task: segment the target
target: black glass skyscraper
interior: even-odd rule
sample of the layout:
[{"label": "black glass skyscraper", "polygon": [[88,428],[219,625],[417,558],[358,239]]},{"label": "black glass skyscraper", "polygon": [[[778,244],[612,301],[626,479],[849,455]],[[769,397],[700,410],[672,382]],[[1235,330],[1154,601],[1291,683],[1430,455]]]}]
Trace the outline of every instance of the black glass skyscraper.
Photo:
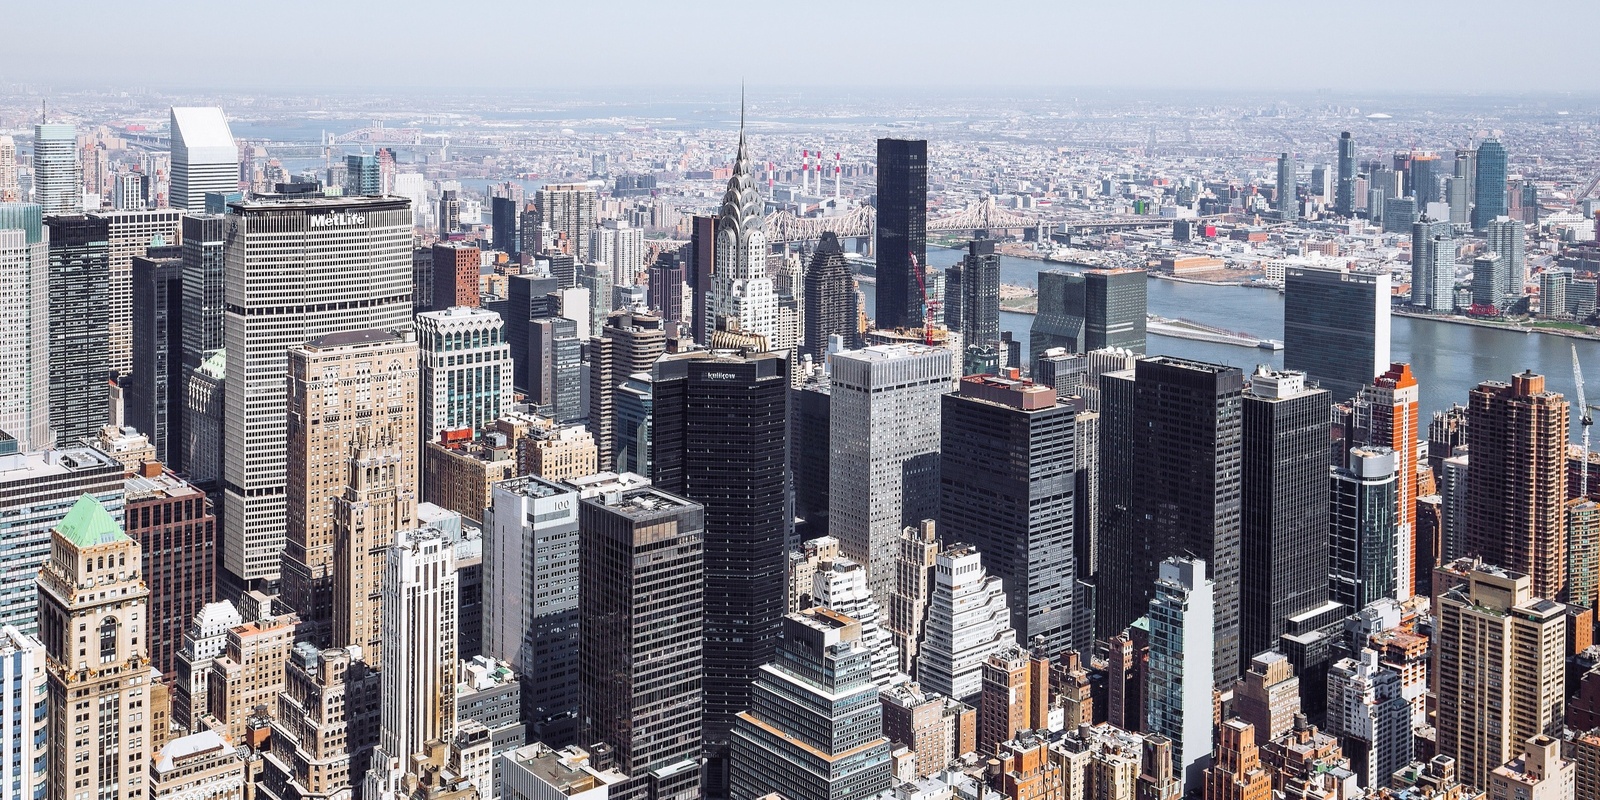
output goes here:
[{"label": "black glass skyscraper", "polygon": [[1476,152],[1474,189],[1475,193],[1475,202],[1472,214],[1472,226],[1474,230],[1480,230],[1497,217],[1507,215],[1506,183],[1507,167],[1507,152],[1498,139],[1491,138],[1480,144]]},{"label": "black glass skyscraper", "polygon": [[786,486],[789,381],[787,360],[779,354],[692,353],[665,356],[655,364],[652,451],[655,484],[705,506],[705,690],[704,741],[713,765],[708,771],[710,794],[720,794],[728,738],[735,714],[749,708],[751,685],[759,668],[773,659],[785,606],[786,541],[791,523]]},{"label": "black glass skyscraper", "polygon": [[1075,578],[1074,507],[1076,467],[1075,426],[1078,407],[1058,402],[1053,388],[1027,382],[977,375],[962,379],[958,392],[942,396],[939,529],[946,540],[974,544],[983,555],[984,566],[1003,579],[1010,600],[1011,624],[1021,642],[1041,637],[1052,658],[1075,646],[1073,628]]},{"label": "black glass skyscraper", "polygon": [[183,267],[180,247],[149,248],[146,256],[133,256],[131,275],[132,315],[132,369],[125,392],[126,417],[130,425],[147,435],[156,452],[156,459],[176,469],[182,469],[178,419],[184,404],[183,355]]},{"label": "black glass skyscraper", "polygon": [[506,338],[510,346],[513,361],[514,387],[520,391],[533,391],[535,377],[529,346],[529,321],[536,318],[558,316],[560,311],[550,293],[557,291],[559,282],[557,278],[528,275],[514,275],[508,281],[508,302],[505,307],[504,317]]},{"label": "black glass skyscraper", "polygon": [[74,443],[83,438],[92,438],[107,419],[108,388],[106,383],[110,372],[109,329],[109,222],[103,217],[75,215],[46,217],[49,236],[50,421],[58,442]]},{"label": "black glass skyscraper", "polygon": [[876,228],[875,248],[877,269],[876,325],[880,328],[914,327],[922,325],[924,302],[912,264],[914,259],[919,270],[926,265],[927,168],[927,140],[907,140],[886,138],[878,141]]},{"label": "black glass skyscraper", "polygon": [[968,251],[962,262],[947,269],[944,309],[944,321],[947,327],[960,334],[963,345],[967,347],[994,347],[999,341],[999,257],[995,251],[995,243],[988,239],[976,239],[968,243]]},{"label": "black glass skyscraper", "polygon": [[1340,401],[1354,397],[1390,364],[1391,305],[1388,273],[1309,267],[1291,267],[1286,270],[1284,306],[1284,368],[1302,372]]},{"label": "black glass skyscraper", "polygon": [[1350,132],[1346,131],[1341,133],[1338,143],[1337,172],[1337,184],[1335,188],[1335,212],[1348,218],[1354,214],[1354,199],[1356,168],[1356,153],[1355,144]]},{"label": "black glass skyscraper", "polygon": [[503,197],[495,197],[491,199],[492,248],[507,253],[514,258],[520,253],[520,240],[517,227],[518,211],[516,202],[513,198]]},{"label": "black glass skyscraper", "polygon": [[1140,354],[1146,350],[1147,274],[1141,269],[1098,269],[1079,272],[1052,270],[1039,272],[1039,307],[1030,330],[1030,363],[1046,350],[1060,346],[1079,353],[1110,347],[1124,348]]},{"label": "black glass skyscraper", "polygon": [[1274,647],[1287,628],[1285,620],[1324,604],[1328,596],[1325,569],[1328,562],[1328,512],[1327,491],[1330,393],[1306,387],[1304,374],[1261,369],[1254,374],[1242,400],[1243,424],[1240,611],[1242,660]]},{"label": "black glass skyscraper", "polygon": [[1122,372],[1102,375],[1102,496],[1103,518],[1097,617],[1101,636],[1113,635],[1147,612],[1161,560],[1175,556],[1193,556],[1207,561],[1215,587],[1215,681],[1218,687],[1231,685],[1239,672],[1239,600],[1243,374],[1238,368],[1164,356],[1137,361],[1132,382]]},{"label": "black glass skyscraper", "polygon": [[804,334],[801,352],[819,360],[827,353],[829,336],[840,335],[844,349],[855,349],[859,342],[859,300],[853,273],[833,232],[824,232],[804,278]]}]

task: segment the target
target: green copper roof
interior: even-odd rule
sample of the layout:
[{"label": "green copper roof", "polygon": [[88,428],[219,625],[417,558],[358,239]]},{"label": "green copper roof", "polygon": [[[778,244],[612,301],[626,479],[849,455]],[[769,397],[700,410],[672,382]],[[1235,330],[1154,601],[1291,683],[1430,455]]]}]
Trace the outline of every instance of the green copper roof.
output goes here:
[{"label": "green copper roof", "polygon": [[126,537],[124,530],[96,499],[88,494],[83,494],[54,529],[80,549],[113,542]]}]

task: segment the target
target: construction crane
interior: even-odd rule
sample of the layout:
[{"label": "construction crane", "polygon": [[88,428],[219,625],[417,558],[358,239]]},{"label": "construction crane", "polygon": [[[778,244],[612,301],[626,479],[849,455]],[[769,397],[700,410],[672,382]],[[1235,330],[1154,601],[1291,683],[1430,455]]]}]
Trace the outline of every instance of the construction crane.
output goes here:
[{"label": "construction crane", "polygon": [[1580,415],[1582,446],[1583,450],[1580,469],[1580,497],[1588,498],[1588,476],[1590,455],[1590,428],[1594,422],[1590,412],[1590,407],[1586,402],[1583,379],[1575,343],[1571,347],[1573,371],[1576,386],[1578,410]]},{"label": "construction crane", "polygon": [[913,273],[916,277],[924,311],[924,343],[932,347],[935,343],[934,333],[936,322],[935,318],[936,312],[940,307],[940,302],[928,296],[926,284],[926,269],[920,265],[915,253],[908,253]]}]

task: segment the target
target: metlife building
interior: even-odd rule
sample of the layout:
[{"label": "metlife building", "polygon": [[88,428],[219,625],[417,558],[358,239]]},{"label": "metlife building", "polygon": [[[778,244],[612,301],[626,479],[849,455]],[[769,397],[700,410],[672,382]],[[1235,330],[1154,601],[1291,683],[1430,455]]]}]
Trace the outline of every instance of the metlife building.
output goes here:
[{"label": "metlife building", "polygon": [[225,273],[224,341],[227,355],[223,449],[224,586],[272,590],[279,576],[279,557],[285,541],[286,421],[286,350],[327,334],[352,330],[409,328],[411,319],[412,217],[409,199],[397,197],[299,197],[259,197],[229,204],[224,227]]}]

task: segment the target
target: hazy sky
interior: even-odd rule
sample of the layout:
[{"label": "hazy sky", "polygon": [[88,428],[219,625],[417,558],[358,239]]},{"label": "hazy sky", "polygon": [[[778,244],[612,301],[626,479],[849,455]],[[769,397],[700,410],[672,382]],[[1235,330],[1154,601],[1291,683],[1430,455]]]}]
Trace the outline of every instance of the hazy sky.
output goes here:
[{"label": "hazy sky", "polygon": [[1595,0],[1430,0],[1419,2],[1368,0],[1104,0],[1098,3],[1063,0],[885,0],[770,2],[639,0],[537,0],[530,2],[268,0],[59,2],[8,3],[0,56],[0,83],[25,82],[42,86],[382,88],[559,89],[600,85],[726,86],[742,77],[755,86],[1110,86],[1214,89],[1600,93],[1600,3]]}]

